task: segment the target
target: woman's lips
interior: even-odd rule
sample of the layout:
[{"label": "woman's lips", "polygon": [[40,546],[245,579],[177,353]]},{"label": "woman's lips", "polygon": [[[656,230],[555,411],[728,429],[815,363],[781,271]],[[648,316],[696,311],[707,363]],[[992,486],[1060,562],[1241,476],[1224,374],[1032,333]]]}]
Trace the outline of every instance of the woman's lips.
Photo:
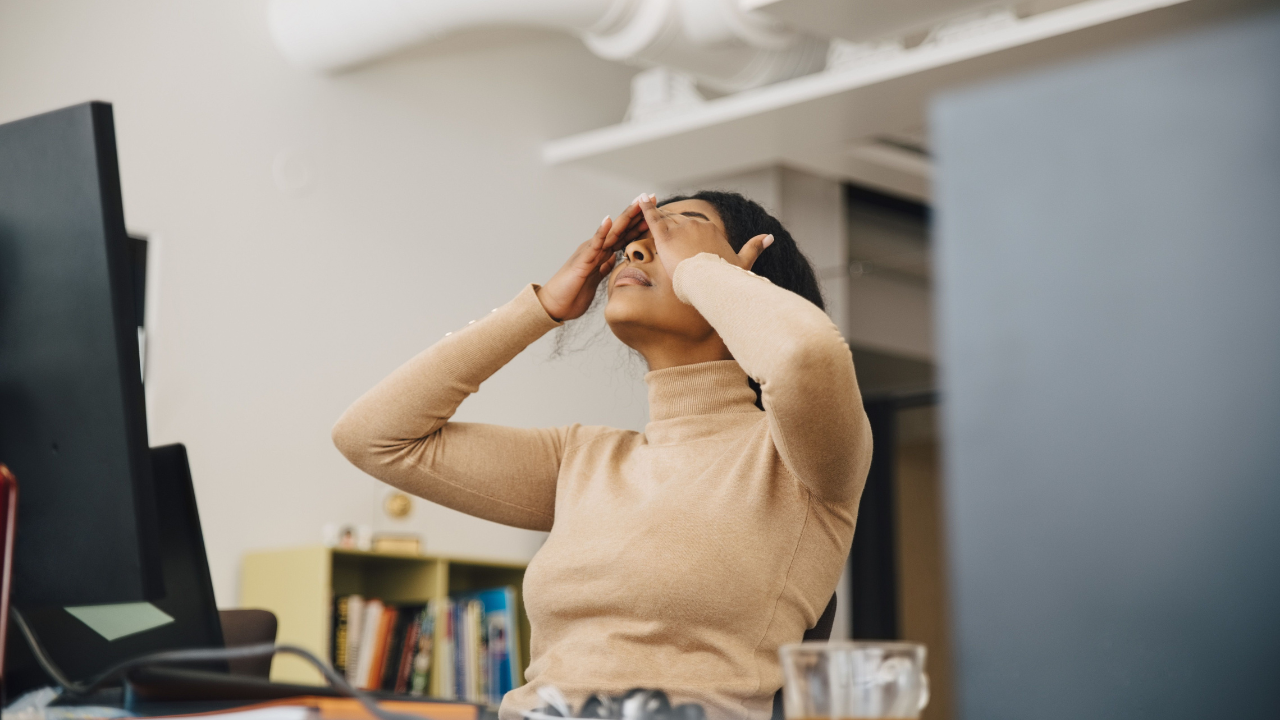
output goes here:
[{"label": "woman's lips", "polygon": [[614,282],[614,287],[627,285],[652,286],[652,282],[644,272],[638,269],[629,267],[620,270]]}]

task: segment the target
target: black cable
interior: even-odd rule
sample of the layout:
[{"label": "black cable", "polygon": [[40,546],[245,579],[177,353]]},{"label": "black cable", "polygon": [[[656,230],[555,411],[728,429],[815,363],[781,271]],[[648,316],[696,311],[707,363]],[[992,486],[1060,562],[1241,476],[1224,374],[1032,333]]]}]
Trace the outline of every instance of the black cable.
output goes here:
[{"label": "black cable", "polygon": [[131,669],[148,665],[200,662],[252,658],[284,653],[301,657],[315,666],[332,686],[344,694],[355,699],[379,720],[423,720],[421,716],[387,711],[380,708],[373,697],[349,684],[346,679],[314,654],[297,646],[266,643],[235,648],[218,648],[163,651],[142,656],[116,664],[85,684],[76,683],[65,676],[50,657],[35,633],[17,608],[11,606],[11,616],[30,647],[38,663],[63,691],[72,696],[86,696],[105,685],[124,676]]},{"label": "black cable", "polygon": [[45,649],[24,617],[17,607],[10,605],[10,616],[26,640],[38,664],[64,691],[79,695],[86,694],[81,686],[67,678],[47,654]]}]

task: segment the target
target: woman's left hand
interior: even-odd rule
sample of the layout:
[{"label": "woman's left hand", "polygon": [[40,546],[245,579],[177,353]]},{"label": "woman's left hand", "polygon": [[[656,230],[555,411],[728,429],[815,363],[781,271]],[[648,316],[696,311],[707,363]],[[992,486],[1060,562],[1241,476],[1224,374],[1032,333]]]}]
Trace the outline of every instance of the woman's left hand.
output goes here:
[{"label": "woman's left hand", "polygon": [[684,260],[704,252],[716,254],[738,267],[749,270],[759,256],[773,241],[773,235],[758,235],[749,240],[740,251],[735,252],[721,229],[710,221],[666,211],[656,205],[656,196],[649,194],[641,196],[639,205],[654,241],[656,253],[669,277],[674,278],[676,267]]}]

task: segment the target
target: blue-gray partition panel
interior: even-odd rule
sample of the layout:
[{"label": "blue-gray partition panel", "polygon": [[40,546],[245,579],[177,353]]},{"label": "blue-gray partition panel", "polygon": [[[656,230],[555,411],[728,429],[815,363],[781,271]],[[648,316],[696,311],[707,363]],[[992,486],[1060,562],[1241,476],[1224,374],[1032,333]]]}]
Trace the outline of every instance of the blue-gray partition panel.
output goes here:
[{"label": "blue-gray partition panel", "polygon": [[1138,48],[943,96],[933,104],[931,120],[937,159],[935,202],[947,514],[961,717],[970,720],[1280,717],[1280,11],[1255,13]]}]

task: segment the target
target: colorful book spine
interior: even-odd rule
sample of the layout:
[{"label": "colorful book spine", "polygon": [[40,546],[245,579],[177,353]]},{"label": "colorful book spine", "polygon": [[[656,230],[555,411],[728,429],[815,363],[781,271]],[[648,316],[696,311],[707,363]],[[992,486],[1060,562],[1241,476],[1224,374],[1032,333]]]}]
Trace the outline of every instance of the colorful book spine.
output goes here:
[{"label": "colorful book spine", "polygon": [[451,626],[454,638],[453,668],[453,682],[452,697],[456,699],[467,700],[467,648],[469,644],[466,638],[465,607],[466,603],[454,601],[451,611]]},{"label": "colorful book spine", "polygon": [[465,604],[464,621],[466,625],[466,674],[467,678],[466,689],[466,699],[471,702],[482,702],[486,693],[485,680],[481,672],[481,666],[480,659],[483,653],[480,630],[482,623],[483,605],[480,601],[472,599]]},{"label": "colorful book spine", "polygon": [[381,689],[388,649],[396,618],[398,613],[395,608],[384,604],[378,623],[377,636],[373,650],[373,656],[364,687],[371,690]]},{"label": "colorful book spine", "polygon": [[362,689],[369,689],[369,680],[372,675],[375,655],[378,650],[377,646],[381,636],[381,628],[384,605],[380,600],[370,599],[365,603],[359,653],[357,657],[356,671],[353,684]]},{"label": "colorful book spine", "polygon": [[457,594],[422,604],[395,606],[373,598],[351,595],[334,597],[329,652],[333,666],[358,688],[498,705],[505,694],[521,684],[519,632],[515,588],[510,587]]},{"label": "colorful book spine", "polygon": [[420,625],[417,613],[408,616],[399,655],[398,665],[392,690],[397,693],[404,694],[408,692],[412,671],[412,663],[418,640],[418,633]]},{"label": "colorful book spine", "polygon": [[365,600],[361,595],[349,595],[347,599],[348,628],[347,635],[346,660],[343,671],[348,682],[354,685],[357,681],[360,647],[364,632]]},{"label": "colorful book spine", "polygon": [[474,702],[498,705],[505,694],[521,684],[519,635],[515,589],[509,587],[455,595],[452,599],[454,606],[451,619],[456,629],[453,638],[453,691],[456,698]]},{"label": "colorful book spine", "polygon": [[349,620],[348,612],[350,601],[350,596],[343,596],[335,598],[333,615],[334,619],[331,634],[331,645],[330,658],[335,671],[341,674],[345,674],[348,638]]},{"label": "colorful book spine", "polygon": [[412,677],[408,693],[415,696],[422,696],[428,694],[430,687],[430,674],[433,662],[433,654],[435,650],[435,641],[434,637],[439,603],[433,599],[424,610],[421,618],[415,655],[412,661]]},{"label": "colorful book spine", "polygon": [[441,676],[437,684],[441,697],[448,699],[457,699],[455,679],[456,666],[455,659],[457,644],[456,627],[454,621],[454,603],[451,599],[447,599],[441,604],[439,620],[443,625],[444,636],[441,649],[441,656],[438,668]]}]

